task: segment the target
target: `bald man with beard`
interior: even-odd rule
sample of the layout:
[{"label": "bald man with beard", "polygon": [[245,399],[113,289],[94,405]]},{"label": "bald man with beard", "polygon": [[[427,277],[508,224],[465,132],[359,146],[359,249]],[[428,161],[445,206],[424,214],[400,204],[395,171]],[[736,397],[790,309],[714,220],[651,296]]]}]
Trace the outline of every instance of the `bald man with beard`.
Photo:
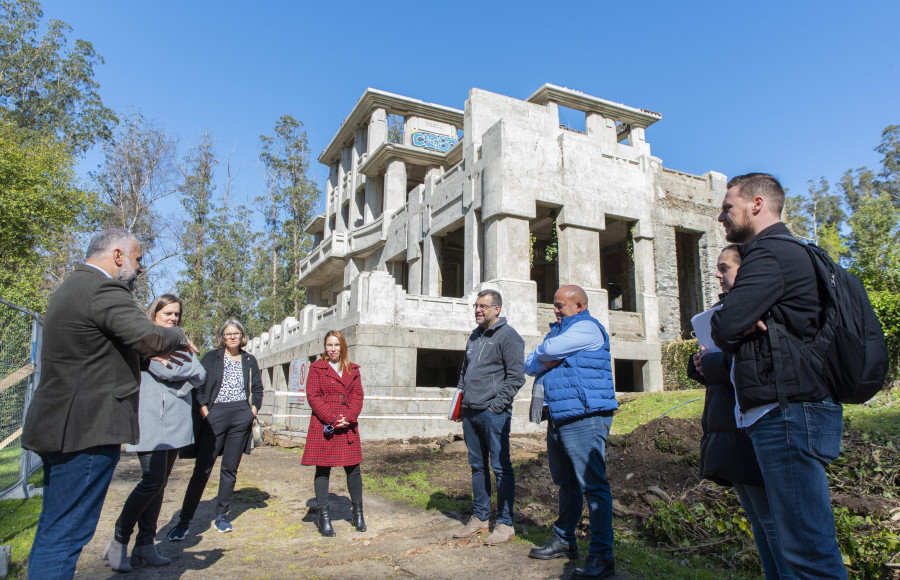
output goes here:
[{"label": "bald man with beard", "polygon": [[584,497],[588,502],[591,537],[589,552],[584,565],[573,571],[572,578],[606,578],[614,573],[612,514],[611,488],[606,477],[605,446],[617,405],[612,373],[609,337],[602,325],[589,314],[586,292],[579,286],[565,285],[554,294],[554,312],[557,319],[542,343],[526,359],[525,372],[535,378],[532,408],[540,407],[541,387],[543,399],[539,420],[548,420],[547,437],[549,467],[553,481],[559,488],[559,514],[554,526],[554,532],[545,546],[530,550],[529,557],[543,559],[563,557],[578,558],[575,528],[581,519]]}]

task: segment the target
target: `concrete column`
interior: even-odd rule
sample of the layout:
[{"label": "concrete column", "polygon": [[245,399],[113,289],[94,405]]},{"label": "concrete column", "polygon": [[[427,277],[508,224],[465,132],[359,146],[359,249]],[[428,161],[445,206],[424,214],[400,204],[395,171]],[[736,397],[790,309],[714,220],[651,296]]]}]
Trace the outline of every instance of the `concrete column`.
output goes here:
[{"label": "concrete column", "polygon": [[586,133],[599,141],[604,145],[611,146],[616,145],[616,134],[615,123],[613,119],[609,119],[598,113],[586,113]]},{"label": "concrete column", "polygon": [[583,229],[573,226],[569,226],[558,230],[558,241],[559,279],[561,285],[573,284],[586,288],[597,289],[601,288],[600,275],[600,255],[599,236],[596,231]]},{"label": "concrete column", "polygon": [[358,203],[357,182],[362,176],[358,174],[358,167],[360,158],[364,152],[364,144],[366,137],[365,129],[360,129],[356,132],[354,144],[351,150],[350,177],[350,186],[351,190],[349,196],[351,205],[350,210],[350,229],[357,227],[355,222],[360,221],[365,224],[364,210]]},{"label": "concrete column", "polygon": [[374,178],[367,178],[365,186],[365,222],[368,223],[378,218],[383,212],[383,177],[378,177]]},{"label": "concrete column", "polygon": [[321,287],[317,286],[307,286],[306,291],[308,299],[309,304],[316,306],[324,306],[325,303],[321,295]]},{"label": "concrete column", "polygon": [[408,260],[407,262],[407,266],[409,270],[408,275],[408,289],[407,293],[410,295],[419,295],[423,294],[422,287],[422,257],[418,255],[418,249],[417,251],[416,257]]},{"label": "concrete column", "polygon": [[337,185],[337,170],[338,164],[331,164],[329,175],[326,185],[326,198],[325,217],[326,215],[324,237],[326,238],[331,235],[332,231],[331,224],[331,216],[334,215],[337,209],[337,193],[336,189]]},{"label": "concrete column", "polygon": [[344,186],[345,176],[347,175],[349,166],[349,148],[344,148],[341,153],[341,158],[337,168],[335,195],[335,230],[338,232],[346,232],[348,224],[344,218],[343,207],[344,202],[348,195]]},{"label": "concrete column", "polygon": [[383,210],[385,214],[390,215],[405,204],[406,200],[406,195],[407,173],[405,164],[401,159],[391,158],[387,162],[387,166],[384,181],[384,206]]},{"label": "concrete column", "polygon": [[464,294],[470,294],[482,281],[482,257],[483,235],[479,213],[470,209],[465,215],[464,220]]},{"label": "concrete column", "polygon": [[573,226],[568,226],[558,230],[558,249],[559,281],[560,285],[572,284],[580,286],[585,290],[589,300],[589,308],[593,316],[609,329],[608,298],[606,290],[601,287],[599,234],[595,231],[583,229]]},{"label": "concrete column", "polygon": [[649,343],[658,343],[660,322],[659,317],[659,300],[656,293],[656,277],[653,239],[647,238],[634,238],[634,257],[636,292],[636,310],[643,315],[645,335]]},{"label": "concrete column", "polygon": [[637,151],[638,155],[650,155],[650,147],[645,138],[645,129],[640,127],[632,127],[630,133],[629,142],[633,148]]},{"label": "concrete column", "polygon": [[352,281],[358,277],[360,273],[365,271],[364,264],[364,258],[351,258],[345,261],[343,283],[345,288],[350,287]]},{"label": "concrete column", "polygon": [[429,296],[438,296],[439,292],[439,279],[440,275],[438,249],[440,242],[440,238],[434,238],[429,235],[423,241],[422,272],[422,283],[421,294]]},{"label": "concrete column", "polygon": [[529,255],[530,233],[527,220],[510,216],[501,216],[488,220],[484,225],[484,280],[488,281],[501,278],[525,281],[530,281],[529,262]]},{"label": "concrete column", "polygon": [[387,115],[385,109],[378,108],[372,111],[368,127],[367,142],[367,152],[370,156],[375,149],[387,140]]}]

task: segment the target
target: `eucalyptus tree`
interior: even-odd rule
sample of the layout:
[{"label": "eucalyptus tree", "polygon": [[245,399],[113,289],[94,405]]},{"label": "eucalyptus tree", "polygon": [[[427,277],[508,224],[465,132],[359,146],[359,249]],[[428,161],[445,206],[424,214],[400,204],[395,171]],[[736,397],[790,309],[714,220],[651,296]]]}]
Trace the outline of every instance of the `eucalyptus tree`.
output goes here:
[{"label": "eucalyptus tree", "polygon": [[265,229],[263,235],[266,242],[264,255],[260,252],[257,277],[264,285],[264,294],[260,299],[258,310],[262,322],[270,325],[280,323],[285,316],[297,316],[305,303],[305,292],[299,282],[300,264],[309,252],[311,239],[303,230],[312,217],[318,190],[314,180],[309,176],[309,150],[306,133],[301,122],[289,115],[284,115],[276,122],[273,136],[261,135],[259,139],[259,153],[260,169],[266,184],[266,194],[257,198],[264,219]]},{"label": "eucalyptus tree", "polygon": [[155,123],[145,119],[140,112],[135,111],[125,117],[112,138],[103,145],[103,163],[91,176],[97,188],[101,204],[99,220],[102,227],[119,227],[133,233],[141,242],[144,250],[147,275],[143,276],[136,295],[145,300],[153,291],[154,280],[160,276],[154,269],[163,261],[178,255],[177,233],[173,224],[163,218],[159,210],[159,203],[164,199],[177,193],[181,187],[180,176],[176,162],[177,142]]},{"label": "eucalyptus tree", "polygon": [[0,0],[0,113],[4,119],[20,127],[54,134],[69,144],[75,154],[79,155],[95,144],[110,137],[117,121],[115,113],[104,105],[98,91],[99,85],[94,77],[94,68],[104,62],[89,41],[77,39],[70,43],[68,36],[73,29],[63,21],[51,19],[46,22],[45,31],[41,35],[42,8],[37,0]]}]

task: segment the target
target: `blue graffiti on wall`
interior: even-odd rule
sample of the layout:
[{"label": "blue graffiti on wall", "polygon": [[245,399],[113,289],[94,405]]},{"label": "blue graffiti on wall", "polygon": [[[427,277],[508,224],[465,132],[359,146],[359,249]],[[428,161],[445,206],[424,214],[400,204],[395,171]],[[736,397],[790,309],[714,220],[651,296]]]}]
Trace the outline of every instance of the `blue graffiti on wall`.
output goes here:
[{"label": "blue graffiti on wall", "polygon": [[412,136],[412,146],[445,153],[455,146],[459,140],[453,137],[426,132],[415,132]]}]

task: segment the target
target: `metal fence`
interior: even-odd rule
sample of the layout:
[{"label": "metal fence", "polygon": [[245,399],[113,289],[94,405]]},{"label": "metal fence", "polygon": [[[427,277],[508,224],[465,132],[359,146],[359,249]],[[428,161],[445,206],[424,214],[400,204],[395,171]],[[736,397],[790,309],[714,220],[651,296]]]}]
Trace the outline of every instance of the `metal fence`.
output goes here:
[{"label": "metal fence", "polygon": [[25,412],[37,384],[41,325],[40,315],[0,299],[0,499],[12,497],[28,497],[32,491],[27,481],[29,476],[40,467],[40,459],[34,454],[21,448],[21,437]]}]

